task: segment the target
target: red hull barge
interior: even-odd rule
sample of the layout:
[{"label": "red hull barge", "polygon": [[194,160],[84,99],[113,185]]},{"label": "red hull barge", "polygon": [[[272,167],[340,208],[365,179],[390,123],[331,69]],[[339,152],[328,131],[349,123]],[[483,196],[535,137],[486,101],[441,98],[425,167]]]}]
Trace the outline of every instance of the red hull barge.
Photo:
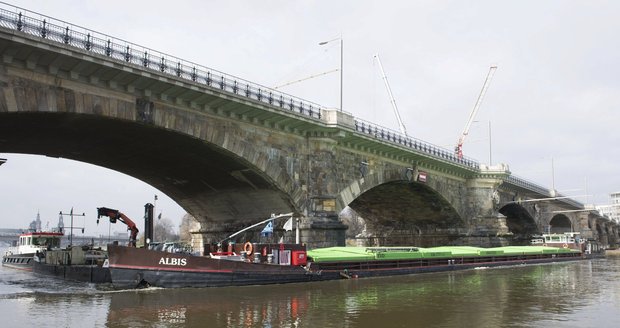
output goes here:
[{"label": "red hull barge", "polygon": [[133,288],[141,286],[176,287],[213,287],[253,285],[304,282],[311,281],[318,275],[300,266],[283,265],[221,259],[202,256],[195,256],[187,254],[171,253],[143,248],[138,248],[114,245],[108,245],[109,266],[114,287],[121,288]]},{"label": "red hull barge", "polygon": [[[385,276],[460,270],[482,267],[508,266],[580,260],[585,258],[581,252],[561,248],[526,246],[514,247],[502,247],[490,249],[471,247],[400,248],[390,247],[377,248],[349,247],[338,247],[312,250],[307,253],[296,245],[254,245],[254,249],[261,251],[240,259],[234,252],[219,253],[212,256],[198,256],[114,245],[109,245],[109,266],[114,287],[119,288],[134,288],[142,286],[173,287],[215,287],[306,282],[347,278]],[[273,260],[272,256],[280,256],[280,260]],[[298,250],[286,248],[295,246]]]}]

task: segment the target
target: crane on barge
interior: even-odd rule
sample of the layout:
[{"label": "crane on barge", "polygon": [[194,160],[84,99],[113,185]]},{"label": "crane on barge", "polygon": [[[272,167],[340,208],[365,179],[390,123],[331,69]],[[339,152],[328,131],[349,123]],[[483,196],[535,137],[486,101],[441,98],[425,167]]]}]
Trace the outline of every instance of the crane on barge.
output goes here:
[{"label": "crane on barge", "polygon": [[455,153],[458,158],[461,159],[463,158],[463,153],[462,148],[466,138],[468,135],[470,127],[481,105],[487,90],[489,86],[497,67],[496,65],[491,65],[488,73],[480,93],[473,109],[471,113],[464,129],[455,147]]},{"label": "crane on barge", "polygon": [[121,212],[117,210],[104,207],[100,207],[102,208],[97,208],[97,225],[99,222],[99,218],[103,216],[109,217],[110,222],[114,224],[118,220],[124,223],[128,228],[126,229],[130,231],[129,243],[128,241],[128,246],[132,247],[136,247],[136,243],[137,237],[139,231],[135,223],[131,219]]}]

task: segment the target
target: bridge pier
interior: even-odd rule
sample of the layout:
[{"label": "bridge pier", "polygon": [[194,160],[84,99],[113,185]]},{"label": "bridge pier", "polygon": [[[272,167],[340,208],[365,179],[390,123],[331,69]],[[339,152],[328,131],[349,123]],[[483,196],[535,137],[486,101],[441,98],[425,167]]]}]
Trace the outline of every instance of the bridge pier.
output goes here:
[{"label": "bridge pier", "polygon": [[[476,238],[481,237],[505,237],[510,235],[510,232],[505,215],[499,213],[499,196],[497,189],[504,180],[500,175],[491,175],[495,172],[488,172],[487,176],[467,180],[467,192],[468,206],[470,213],[467,221],[468,227],[468,236]],[[500,246],[495,244],[499,241],[489,241],[489,246]],[[502,168],[505,172],[506,169]]]},{"label": "bridge pier", "polygon": [[300,223],[300,242],[306,244],[309,249],[322,247],[341,246],[345,246],[345,233],[348,228],[349,227],[341,222],[338,216],[333,216],[311,217],[303,218]]},{"label": "bridge pier", "polygon": [[[326,215],[321,212],[322,216],[303,217],[298,220],[300,238],[300,242],[306,245],[309,249],[321,247],[341,246],[345,246],[345,233],[348,227],[347,225],[343,224],[337,215]],[[206,245],[217,243],[223,240],[232,234],[244,228],[244,225],[234,224],[227,224],[213,222],[206,224],[202,223],[200,229],[192,232],[191,246],[194,251],[199,251],[203,256]],[[248,241],[255,242],[278,242],[281,240],[285,243],[295,243],[295,229],[292,231],[285,231],[280,228],[274,228],[274,234],[269,237],[261,237],[260,233],[263,227],[261,226],[242,233],[230,239],[241,243]],[[281,227],[283,223],[279,223],[275,227]]]}]

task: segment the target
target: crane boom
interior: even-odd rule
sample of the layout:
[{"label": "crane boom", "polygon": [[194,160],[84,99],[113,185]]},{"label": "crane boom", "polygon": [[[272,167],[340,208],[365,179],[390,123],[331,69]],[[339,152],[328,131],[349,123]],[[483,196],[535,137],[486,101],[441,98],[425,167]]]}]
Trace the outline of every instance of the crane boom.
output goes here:
[{"label": "crane boom", "polygon": [[481,105],[487,90],[489,86],[497,67],[496,65],[491,65],[490,68],[482,88],[474,107],[471,113],[464,129],[459,139],[455,148],[456,155],[460,158],[464,157],[463,156],[462,147],[465,140],[469,132],[470,127]]},{"label": "crane boom", "polygon": [[380,59],[378,54],[375,54],[374,56],[379,64],[379,68],[380,68],[382,74],[382,78],[386,87],[393,109],[399,125],[400,131],[400,132],[406,136],[407,136],[406,128],[405,127],[400,116],[396,103],[394,98],[389,84]]},{"label": "crane boom", "polygon": [[99,218],[103,216],[109,217],[111,223],[116,223],[116,219],[122,222],[128,227],[127,230],[130,231],[130,235],[129,239],[128,246],[132,247],[136,247],[137,237],[139,231],[135,223],[128,217],[123,213],[117,210],[104,207],[100,207],[102,208],[97,208],[97,223],[99,223]]}]

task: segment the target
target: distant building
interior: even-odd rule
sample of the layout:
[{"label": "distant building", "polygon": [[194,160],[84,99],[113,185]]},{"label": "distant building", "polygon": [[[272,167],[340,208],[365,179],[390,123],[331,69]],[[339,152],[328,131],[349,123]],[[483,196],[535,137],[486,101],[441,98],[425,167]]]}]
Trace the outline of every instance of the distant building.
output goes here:
[{"label": "distant building", "polygon": [[29,230],[34,232],[38,232],[42,231],[41,228],[41,226],[40,213],[38,212],[35,220],[31,222],[29,226]]},{"label": "distant building", "polygon": [[611,205],[606,205],[596,206],[596,208],[602,215],[607,216],[611,220],[616,223],[620,223],[620,192],[615,192],[610,194],[611,201]]}]

